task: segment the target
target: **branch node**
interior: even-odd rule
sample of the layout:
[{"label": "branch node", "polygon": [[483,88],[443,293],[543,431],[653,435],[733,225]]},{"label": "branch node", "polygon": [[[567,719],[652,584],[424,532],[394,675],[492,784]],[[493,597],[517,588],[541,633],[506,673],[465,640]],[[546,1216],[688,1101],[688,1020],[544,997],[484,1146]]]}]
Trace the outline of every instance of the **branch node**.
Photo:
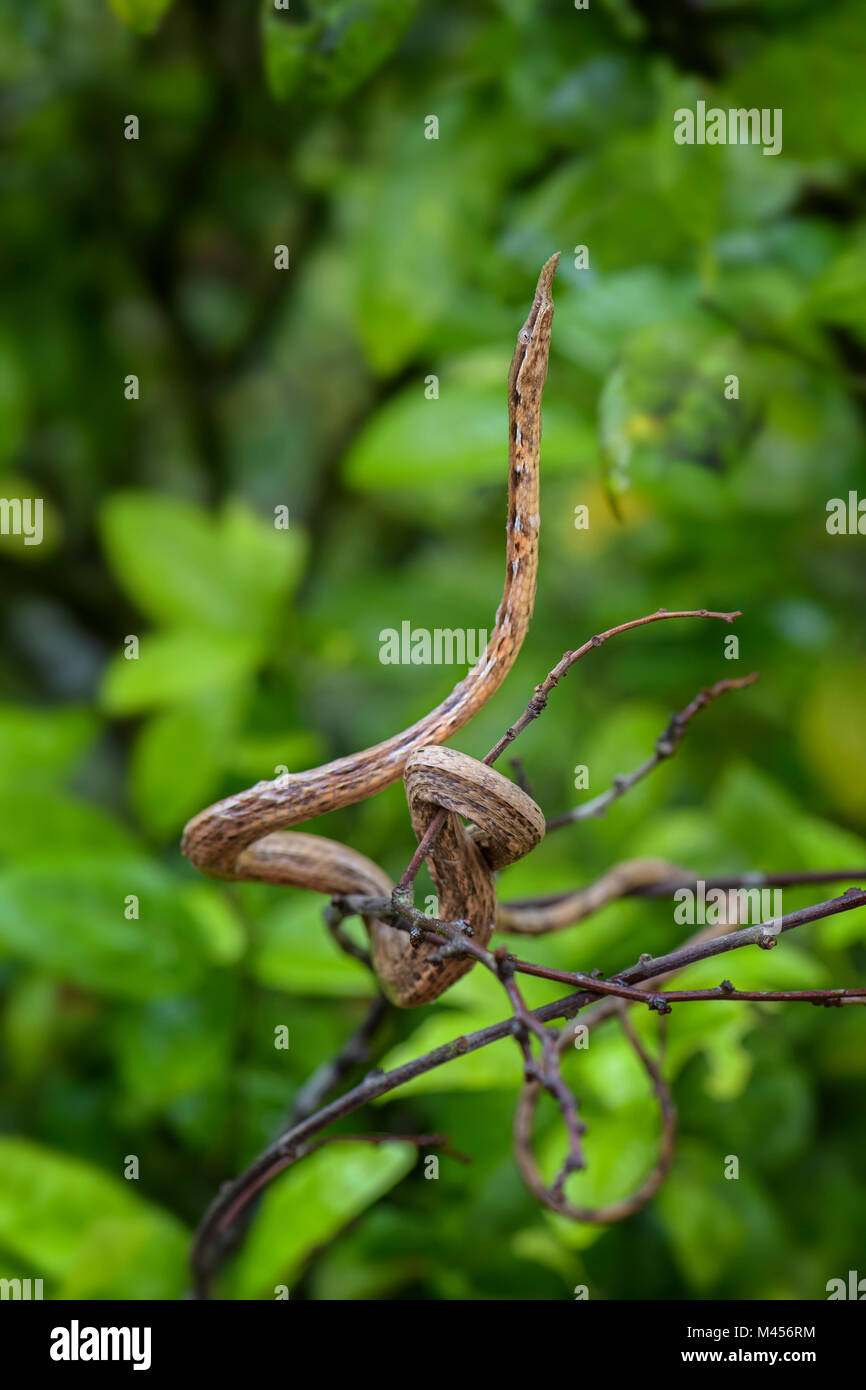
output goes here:
[{"label": "branch node", "polygon": [[653,995],[648,998],[648,1006],[650,1010],[661,1015],[670,1014],[672,1010],[671,1005],[664,995]]},{"label": "branch node", "polygon": [[398,884],[392,891],[392,901],[396,910],[401,911],[405,911],[414,908],[414,892],[412,887],[402,887]]}]

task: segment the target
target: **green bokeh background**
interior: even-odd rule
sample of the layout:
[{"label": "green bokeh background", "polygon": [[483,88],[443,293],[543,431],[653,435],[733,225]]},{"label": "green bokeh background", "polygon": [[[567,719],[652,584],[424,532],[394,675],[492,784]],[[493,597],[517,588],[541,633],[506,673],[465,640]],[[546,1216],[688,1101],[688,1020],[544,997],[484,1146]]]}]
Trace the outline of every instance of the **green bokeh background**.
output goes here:
[{"label": "green bokeh background", "polygon": [[[490,628],[503,581],[506,366],[542,260],[561,249],[543,453],[541,573],[534,625],[509,681],[454,745],[482,756],[562,652],[602,628],[660,607],[741,608],[739,660],[725,659],[726,628],[710,622],[663,623],[619,638],[577,666],[518,746],[535,795],[550,816],[574,803],[573,768],[588,765],[592,794],[645,758],[670,714],[710,681],[760,668],[761,682],[702,713],[677,756],[599,821],[557,833],[501,880],[506,897],[569,889],[627,855],[658,854],[705,874],[865,865],[864,538],[827,535],[826,502],[863,486],[866,282],[864,18],[858,3],[599,0],[583,12],[564,0],[295,0],[288,14],[270,4],[145,0],[11,0],[1,12],[3,319],[0,335],[0,495],[45,498],[44,544],[0,537],[3,651],[0,661],[0,1275],[43,1277],[47,1297],[175,1298],[185,1290],[188,1237],[213,1193],[274,1135],[301,1084],[364,1016],[368,978],[324,936],[318,897],[247,884],[233,892],[195,876],[177,849],[185,818],[218,796],[381,740],[438,703],[461,671],[379,663],[379,632],[393,626]],[[327,1148],[278,1181],[220,1289],[225,1298],[292,1298],[569,1299],[579,1283],[595,1298],[823,1298],[827,1281],[864,1266],[866,1011],[732,1004],[678,1007],[668,1021],[668,1068],[682,1116],[678,1160],[660,1197],[613,1230],[571,1226],[539,1208],[518,1180],[509,1147],[519,1059],[508,1043],[450,1064],[343,1127],[450,1133],[471,1164],[444,1158],[433,1182],[407,1146]],[[633,1057],[608,1026],[569,1067],[588,1122],[588,1171],[569,1185],[576,1202],[624,1196],[651,1166],[659,1122]],[[866,922],[853,912],[692,972],[683,982],[800,989],[863,980]],[[524,953],[565,968],[613,970],[679,941],[669,904],[630,901]],[[376,1058],[386,1066],[505,1014],[497,984],[475,972],[433,1007],[391,1018]],[[673,144],[673,111],[697,102],[783,109],[784,151]],[[398,874],[414,845],[400,786],[321,825]],[[542,1108],[538,1144],[551,1163],[563,1141],[553,1109]],[[785,911],[825,896],[822,888],[784,893]],[[277,506],[290,508],[289,532],[273,528]],[[140,660],[123,659],[128,636],[140,638]],[[576,506],[589,506],[589,530],[574,529]],[[531,980],[532,1003],[555,996]]]}]

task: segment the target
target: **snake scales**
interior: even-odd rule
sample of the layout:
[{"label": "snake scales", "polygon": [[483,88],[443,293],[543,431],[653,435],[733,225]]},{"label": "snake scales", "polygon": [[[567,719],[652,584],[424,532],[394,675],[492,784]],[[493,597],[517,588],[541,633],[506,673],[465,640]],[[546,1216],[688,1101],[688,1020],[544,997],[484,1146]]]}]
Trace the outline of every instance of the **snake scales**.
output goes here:
[{"label": "snake scales", "polygon": [[[508,377],[509,442],[507,548],[504,590],[488,645],[477,664],[440,704],[412,726],[377,745],[311,770],[263,781],[202,811],[185,826],[182,850],[199,870],[215,878],[293,885],[332,895],[391,896],[392,881],[375,863],[345,844],[286,829],[374,795],[403,775],[413,828],[419,839],[441,807],[449,812],[427,858],[444,919],[471,921],[476,943],[486,946],[495,926],[531,933],[567,925],[624,889],[671,871],[653,860],[621,865],[596,884],[542,908],[497,906],[494,871],[526,855],[544,836],[545,818],[537,804],[520,788],[487,765],[441,745],[462,728],[499,688],[516,659],[533,614],[538,562],[541,402],[547,371],[553,312],[551,285],[559,258],[557,253],[542,268],[529,314],[519,333]],[[459,957],[436,961],[434,944],[411,945],[405,933],[383,922],[366,919],[374,967],[388,996],[405,1008],[433,1001],[472,966],[473,960]],[[471,835],[460,818],[473,823]]]}]

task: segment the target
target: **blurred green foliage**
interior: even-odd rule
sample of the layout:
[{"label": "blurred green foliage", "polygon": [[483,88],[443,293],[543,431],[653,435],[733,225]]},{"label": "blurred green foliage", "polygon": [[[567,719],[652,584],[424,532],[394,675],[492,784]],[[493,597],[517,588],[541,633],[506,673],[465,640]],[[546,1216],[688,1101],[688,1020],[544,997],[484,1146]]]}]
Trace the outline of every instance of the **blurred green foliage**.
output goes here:
[{"label": "blurred green foliage", "polygon": [[[574,802],[573,767],[588,764],[592,794],[645,757],[669,715],[709,681],[760,667],[761,683],[702,714],[676,758],[598,821],[555,834],[501,882],[507,897],[571,888],[627,855],[660,854],[703,873],[866,865],[866,757],[863,538],[826,534],[826,501],[863,485],[866,288],[864,21],[859,4],[800,0],[600,0],[588,10],[534,0],[298,0],[289,10],[218,0],[9,0],[0,16],[4,284],[0,360],[0,495],[45,498],[44,544],[0,537],[3,649],[0,665],[0,1114],[0,1274],[45,1278],[48,1297],[176,1297],[185,1289],[188,1236],[213,1193],[275,1133],[298,1087],[362,1018],[368,978],[322,931],[319,900],[293,891],[205,882],[179,856],[184,820],[216,796],[384,738],[440,701],[460,672],[380,665],[378,632],[400,626],[490,628],[501,585],[506,445],[504,379],[541,260],[563,249],[545,417],[541,580],[533,629],[507,685],[455,742],[481,756],[565,648],[618,621],[661,607],[741,608],[739,662],[724,660],[724,627],[664,623],[620,638],[578,666],[519,746],[536,797],[551,815]],[[403,1146],[332,1145],[276,1181],[222,1287],[226,1297],[382,1298],[569,1298],[580,1282],[596,1297],[822,1298],[827,1280],[861,1264],[866,1226],[865,1012],[732,1004],[676,1008],[668,1023],[668,1064],[681,1114],[680,1156],[660,1197],[617,1229],[575,1227],[539,1209],[519,1181],[509,1149],[519,1058],[506,1042],[435,1071],[344,1127],[448,1132],[471,1166],[443,1157],[436,1182]],[[639,1066],[615,1032],[600,1031],[568,1065],[588,1122],[588,1168],[568,1189],[579,1203],[622,1197],[652,1164],[658,1121]],[[778,949],[694,968],[692,983],[798,988],[856,981],[866,963],[863,916],[849,913],[784,938]],[[677,943],[669,904],[629,900],[531,952],[560,967],[613,969]],[[433,1008],[393,1019],[381,1043],[385,1066],[504,1015],[498,986],[475,971]],[[784,109],[784,150],[673,145],[673,110],[697,101]],[[400,786],[321,825],[398,874],[413,846]],[[552,1164],[563,1141],[554,1113],[541,1108],[539,1151]],[[723,1179],[726,1155],[740,1157],[740,1181]],[[822,893],[785,891],[786,911]],[[274,269],[275,246],[289,246],[290,270]],[[727,375],[739,376],[739,400],[723,398]],[[657,1020],[638,1022],[654,1046]]]}]

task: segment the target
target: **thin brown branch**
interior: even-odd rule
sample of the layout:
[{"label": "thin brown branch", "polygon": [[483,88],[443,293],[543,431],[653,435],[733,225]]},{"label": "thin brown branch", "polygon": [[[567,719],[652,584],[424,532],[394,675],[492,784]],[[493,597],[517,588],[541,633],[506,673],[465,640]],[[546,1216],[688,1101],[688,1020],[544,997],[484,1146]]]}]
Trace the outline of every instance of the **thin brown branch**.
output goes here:
[{"label": "thin brown branch", "polygon": [[[801,886],[866,880],[866,866],[850,869],[770,874],[750,871],[742,874],[705,878],[655,860],[624,860],[587,886],[562,892],[506,901],[500,904],[497,921],[498,929],[512,935],[537,936],[565,930],[614,901],[627,897],[667,897],[684,888],[694,889],[701,883],[705,890],[748,890],[765,887]],[[558,906],[562,909],[557,913],[550,910]]]},{"label": "thin brown branch", "polygon": [[748,872],[744,874],[714,877],[690,876],[686,878],[668,880],[629,889],[623,896],[661,897],[669,895],[682,887],[694,887],[698,882],[702,882],[706,890],[721,889],[804,886],[866,880],[866,866],[861,865],[851,869],[772,873]]},{"label": "thin brown branch", "polygon": [[703,609],[670,611],[665,609],[659,609],[654,613],[622,623],[590,638],[581,646],[573,651],[566,652],[541,685],[537,687],[524,712],[483,759],[486,764],[493,764],[502,753],[545,708],[550,694],[571,668],[589,652],[605,643],[611,638],[629,630],[667,619],[688,618],[706,618],[720,620],[730,624],[741,615],[739,610],[725,613]]},{"label": "thin brown branch", "polygon": [[[716,619],[730,624],[741,615],[739,611],[719,612],[704,609],[671,611],[659,608],[655,613],[622,623],[592,637],[575,650],[565,652],[557,664],[535,691],[523,713],[513,726],[509,727],[500,739],[481,761],[491,766],[528,725],[544,711],[550,694],[574,664],[588,653],[622,632],[663,620],[694,617]],[[409,897],[419,870],[444,823],[446,811],[441,809],[430,822],[394,892],[396,899],[405,900]]]},{"label": "thin brown branch", "polygon": [[687,731],[689,723],[695,715],[724,693],[754,684],[759,678],[759,673],[753,672],[746,677],[720,680],[714,685],[701,691],[681,712],[673,714],[666,728],[656,741],[654,753],[630,773],[615,777],[611,787],[590,800],[547,821],[546,828],[548,832],[572,823],[605,815],[610,805],[624,795],[663,762],[675,754]]},{"label": "thin brown branch", "polygon": [[[526,1079],[535,1079],[554,1097],[560,1107],[569,1137],[568,1171],[583,1168],[581,1138],[584,1128],[578,1116],[576,1100],[562,1079],[555,1040],[546,1027],[537,1021],[527,1007],[516,982],[514,960],[503,947],[491,952],[472,940],[471,928],[467,922],[449,922],[428,917],[408,902],[382,899],[377,902],[376,916],[408,931],[413,943],[427,939],[440,946],[433,958],[441,960],[457,955],[470,955],[489,970],[503,986],[514,1013],[513,1034],[521,1051]],[[331,912],[334,919],[355,913],[351,899],[334,898]],[[540,1055],[537,1061],[530,1046],[531,1035],[540,1043]]]},{"label": "thin brown branch", "polygon": [[[471,1162],[469,1156],[451,1149],[449,1136],[437,1134],[417,1134],[377,1132],[361,1134],[325,1136],[291,1154],[286,1154],[274,1160],[268,1169],[261,1173],[242,1201],[239,1197],[225,1214],[224,1227],[229,1228],[248,1201],[277,1176],[300,1159],[329,1144],[354,1142],[368,1143],[372,1145],[380,1145],[390,1142],[408,1142],[420,1147],[438,1147],[465,1164]],[[201,1297],[201,1283],[197,1286]]]},{"label": "thin brown branch", "polygon": [[[584,972],[561,971],[509,957],[516,972],[581,986],[597,994],[610,993],[625,998],[637,997],[626,988],[637,979],[647,978],[642,967],[650,963],[659,968],[653,974],[667,971],[750,944],[756,944],[765,949],[773,949],[779,935],[809,922],[866,905],[866,890],[851,888],[838,898],[808,906],[769,922],[759,923],[707,939],[697,939],[664,957],[642,957],[638,965],[605,981]],[[498,953],[485,950],[465,936],[467,924],[446,922],[426,917],[419,910],[394,903],[386,898],[352,895],[334,900],[344,913],[376,917],[404,930],[422,934],[424,938],[442,946],[448,954],[469,954],[496,972]]]},{"label": "thin brown branch", "polygon": [[[270,1180],[282,1160],[294,1161],[308,1151],[309,1141],[323,1130],[364,1105],[461,1056],[467,1055],[513,1034],[514,1018],[509,1018],[453,1040],[389,1072],[373,1071],[358,1085],[290,1129],[269,1145],[237,1179],[224,1185],[203,1218],[193,1246],[192,1265],[198,1287],[208,1284],[213,1249],[237,1212]],[[606,981],[591,979],[591,985],[532,1011],[532,1017],[540,1023],[573,1018],[582,1009],[597,1000],[605,984],[631,986],[666,975],[695,962],[751,944],[775,945],[779,935],[798,926],[866,905],[866,891],[853,888],[838,898],[806,908],[779,919],[771,928],[765,924],[705,940],[695,938],[662,957],[642,956],[638,962]],[[598,1008],[611,1007],[606,999]]]},{"label": "thin brown branch", "polygon": [[567,1199],[564,1192],[567,1164],[563,1165],[550,1187],[546,1184],[537,1166],[532,1147],[532,1128],[539,1092],[537,1084],[531,1083],[523,1088],[515,1115],[514,1138],[515,1156],[520,1172],[533,1195],[550,1209],[573,1220],[594,1224],[612,1224],[632,1215],[649,1201],[658,1189],[670,1168],[675,1150],[677,1114],[671,1091],[658,1065],[647,1052],[633,1028],[621,1003],[616,1011],[624,1033],[649,1077],[660,1108],[661,1118],[661,1131],[658,1157],[650,1173],[632,1195],[599,1208],[578,1207]]}]

